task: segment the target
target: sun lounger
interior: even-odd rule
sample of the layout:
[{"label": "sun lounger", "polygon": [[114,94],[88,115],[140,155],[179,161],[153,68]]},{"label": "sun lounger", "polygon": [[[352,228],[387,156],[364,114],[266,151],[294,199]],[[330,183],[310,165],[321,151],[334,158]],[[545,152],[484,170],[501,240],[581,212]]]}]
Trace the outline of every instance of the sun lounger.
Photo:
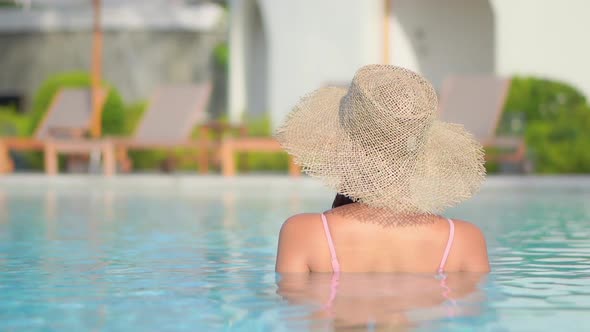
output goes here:
[{"label": "sun lounger", "polygon": [[57,170],[57,153],[89,153],[93,151],[100,151],[103,155],[103,170],[106,176],[114,174],[117,168],[117,162],[125,170],[130,170],[131,163],[127,154],[129,150],[139,150],[185,148],[198,150],[199,168],[201,172],[206,172],[208,168],[208,154],[212,146],[210,140],[204,136],[197,139],[191,138],[192,133],[197,124],[204,121],[206,117],[206,109],[211,93],[211,84],[207,82],[199,85],[183,85],[165,86],[158,89],[154,95],[133,136],[128,138],[122,138],[112,137],[98,140],[80,139],[53,139],[46,144],[47,162],[46,169],[49,174],[54,174]]},{"label": "sun lounger", "polygon": [[[92,108],[92,94],[90,89],[86,88],[64,88],[59,91],[52,100],[51,104],[44,117],[41,121],[32,137],[0,137],[0,173],[5,173],[13,171],[14,167],[13,161],[10,157],[10,151],[40,151],[44,150],[46,141],[52,138],[59,137],[65,138],[82,137],[90,130],[94,118]],[[100,89],[98,93],[98,103],[101,110],[106,98],[106,90]]]}]

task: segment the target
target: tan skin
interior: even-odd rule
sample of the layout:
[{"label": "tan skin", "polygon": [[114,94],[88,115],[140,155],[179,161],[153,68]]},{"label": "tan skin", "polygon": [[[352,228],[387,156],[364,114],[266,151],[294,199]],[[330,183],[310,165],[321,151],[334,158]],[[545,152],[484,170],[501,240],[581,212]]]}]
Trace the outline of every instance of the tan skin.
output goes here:
[{"label": "tan skin", "polygon": [[[369,321],[376,331],[406,330],[424,320],[474,315],[478,314],[478,306],[473,304],[483,300],[485,294],[476,287],[490,270],[485,239],[481,231],[474,225],[465,221],[455,220],[455,238],[445,268],[446,278],[442,280],[430,277],[437,271],[449,237],[449,224],[444,218],[433,216],[394,217],[388,216],[382,219],[396,223],[377,222],[372,218],[374,209],[354,203],[335,208],[325,213],[335,246],[336,254],[341,265],[342,272],[356,272],[339,275],[337,283],[337,296],[330,301],[334,285],[330,253],[320,214],[299,214],[288,219],[282,227],[279,240],[276,269],[282,275],[277,284],[277,293],[291,303],[314,304],[321,308],[307,317],[313,322],[319,324],[329,318],[334,329],[365,331]],[[450,299],[469,299],[472,304],[460,306],[439,306]],[[424,308],[430,313],[426,316],[411,317],[407,314]],[[371,272],[400,272],[396,273],[375,273]],[[323,307],[329,303],[330,308]]]},{"label": "tan skin", "polygon": [[[338,213],[336,208],[327,212],[326,215],[342,272],[396,272],[419,273],[436,273],[445,249],[449,234],[449,223],[443,218],[436,218],[431,222],[406,226],[384,226],[376,223],[362,222]],[[276,272],[289,273],[332,272],[331,257],[320,215],[316,213],[297,214],[289,219],[283,224],[280,232],[276,264]],[[490,272],[485,238],[478,227],[466,221],[454,220],[455,228],[455,238],[445,268],[445,272]]]}]

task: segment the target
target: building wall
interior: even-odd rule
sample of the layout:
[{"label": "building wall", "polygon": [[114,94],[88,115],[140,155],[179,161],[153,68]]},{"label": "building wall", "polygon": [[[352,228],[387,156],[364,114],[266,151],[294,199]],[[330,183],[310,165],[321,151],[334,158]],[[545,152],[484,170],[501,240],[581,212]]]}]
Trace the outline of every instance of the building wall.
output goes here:
[{"label": "building wall", "polygon": [[[170,15],[149,11],[144,13],[127,8],[105,10],[103,46],[103,78],[115,86],[122,94],[126,101],[131,102],[148,98],[159,84],[198,82],[212,78],[212,52],[214,47],[224,39],[225,29],[220,15],[223,11],[216,7],[210,7],[205,11],[198,8],[185,10],[178,8],[170,11]],[[40,11],[0,10],[0,94],[21,94],[30,103],[38,87],[50,76],[69,71],[90,71],[92,41],[91,16],[83,9],[67,11]],[[196,25],[190,19],[200,19]]]},{"label": "building wall", "polygon": [[406,67],[421,73],[430,80],[437,89],[441,87],[443,80],[450,74],[491,73],[495,72],[495,59],[494,16],[488,0],[393,0],[391,18],[391,56],[390,63]]},{"label": "building wall", "polygon": [[247,39],[250,41],[245,58],[247,83],[246,87],[249,98],[246,108],[250,117],[258,117],[264,115],[269,112],[268,99],[268,52],[267,35],[259,6],[250,6],[248,15],[250,19]]},{"label": "building wall", "polygon": [[520,74],[541,76],[564,81],[577,87],[590,97],[590,44],[588,40],[588,33],[590,29],[590,21],[587,16],[590,11],[590,2],[586,0],[520,0],[516,1],[490,0],[496,14],[496,29],[497,43],[496,56],[498,73],[502,75],[511,75]]},{"label": "building wall", "polygon": [[[585,17],[590,8],[590,2],[583,0],[562,1],[558,0],[390,0],[392,5],[390,16],[391,63],[411,68],[425,75],[439,90],[445,78],[451,74],[462,74],[535,75],[564,81],[577,87],[590,97],[590,75],[586,75],[590,53],[590,44],[586,42],[586,32],[590,30],[590,21]],[[230,36],[230,112],[232,119],[238,120],[244,112],[251,114],[262,114],[264,106],[255,106],[255,100],[265,99],[257,105],[266,105],[272,116],[273,125],[277,126],[301,96],[327,83],[348,82],[357,68],[365,64],[382,62],[383,49],[383,0],[297,0],[233,0],[230,4],[232,14]],[[252,24],[251,6],[259,6],[265,42],[260,44],[260,33],[253,33],[256,24]],[[267,65],[251,64],[244,52],[266,60]],[[256,88],[266,86],[266,95]]]},{"label": "building wall", "polygon": [[495,0],[391,0],[392,4],[391,23],[392,62],[418,71],[427,76],[439,89],[446,75],[453,73],[494,73],[505,76],[520,75],[534,75],[563,81],[581,89],[586,95],[590,97],[590,77],[588,73],[590,54],[590,44],[586,42],[590,21],[585,18],[590,10],[590,2],[583,0],[521,0],[515,1]]},{"label": "building wall", "polygon": [[249,77],[256,76],[255,84],[263,84],[264,76],[252,71],[248,73],[246,69],[245,53],[251,48],[256,48],[256,52],[262,57],[264,52],[246,31],[251,28],[246,17],[250,6],[259,6],[266,35],[267,55],[267,65],[268,107],[274,127],[278,126],[295,103],[307,93],[328,83],[349,81],[357,68],[365,64],[379,62],[381,55],[382,2],[378,0],[359,1],[355,0],[300,0],[296,1],[284,0],[235,0],[230,3],[231,22],[230,41],[231,56],[230,63],[231,78],[230,85],[230,114],[236,122],[242,115],[257,112],[246,108],[249,106],[246,83],[253,84]]}]

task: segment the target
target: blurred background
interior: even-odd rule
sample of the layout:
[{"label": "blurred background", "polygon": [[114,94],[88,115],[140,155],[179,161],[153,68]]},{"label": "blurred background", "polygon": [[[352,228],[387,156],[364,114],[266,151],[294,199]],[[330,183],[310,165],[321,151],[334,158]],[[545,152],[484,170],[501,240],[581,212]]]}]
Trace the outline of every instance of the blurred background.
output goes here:
[{"label": "blurred background", "polygon": [[[71,172],[88,172],[100,139],[118,137],[116,162],[118,171],[196,171],[229,174],[241,172],[287,172],[290,160],[271,143],[271,133],[302,95],[326,85],[347,85],[358,67],[374,62],[404,66],[426,76],[439,92],[441,118],[465,125],[486,147],[489,173],[590,173],[590,107],[586,98],[590,92],[590,77],[587,73],[590,49],[583,35],[590,27],[584,15],[590,8],[588,1],[528,0],[362,0],[229,0],[225,1],[187,0],[0,0],[0,171],[48,171],[47,142],[59,137],[60,170]],[[235,144],[224,154],[224,142],[229,137]],[[224,163],[235,163],[234,170],[224,171]],[[236,161],[225,157],[236,152]],[[205,161],[198,151],[206,152]]]},{"label": "blurred background", "polygon": [[[331,313],[317,313],[318,305],[297,300],[295,305],[281,298],[274,269],[277,239],[282,222],[295,213],[328,209],[335,194],[311,178],[292,179],[281,175],[300,173],[271,135],[300,97],[327,85],[347,86],[358,68],[373,63],[400,65],[425,75],[437,89],[441,119],[464,125],[485,146],[488,172],[493,174],[475,198],[445,212],[445,217],[473,221],[486,235],[493,273],[475,287],[471,281],[443,292],[419,283],[392,283],[366,291],[356,291],[374,283],[341,283],[356,290],[338,297],[356,314],[369,313],[358,330],[380,330],[375,318],[385,313],[408,318],[408,327],[388,326],[387,330],[470,331],[590,331],[590,228],[590,177],[570,175],[590,172],[590,96],[588,0],[0,0],[0,293],[0,331],[94,330],[147,331],[300,331],[331,323]],[[316,278],[292,293],[304,299],[315,293],[333,297],[334,287]],[[131,174],[110,179],[101,177],[117,172]],[[463,298],[455,297],[469,287],[475,291]],[[227,180],[224,176],[257,174]],[[434,289],[438,297],[423,296]]]}]

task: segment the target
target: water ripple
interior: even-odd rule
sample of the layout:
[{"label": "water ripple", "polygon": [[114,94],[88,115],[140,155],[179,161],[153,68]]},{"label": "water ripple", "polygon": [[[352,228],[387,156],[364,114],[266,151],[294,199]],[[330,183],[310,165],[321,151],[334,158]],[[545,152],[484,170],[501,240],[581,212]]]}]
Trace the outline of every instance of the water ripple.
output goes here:
[{"label": "water ripple", "polygon": [[438,280],[422,276],[361,276],[340,280],[333,317],[321,311],[330,295],[331,277],[315,277],[305,280],[284,280],[273,272],[276,241],[281,222],[299,210],[320,211],[330,204],[329,195],[319,187],[286,183],[259,192],[247,187],[196,188],[180,193],[175,187],[113,190],[101,187],[92,192],[61,187],[19,191],[1,192],[5,209],[0,220],[0,330],[72,330],[283,331],[330,330],[334,327],[366,329],[378,329],[382,317],[389,325],[408,325],[417,330],[514,331],[527,330],[584,331],[590,323],[590,210],[586,207],[590,197],[590,189],[553,188],[549,192],[518,185],[499,188],[489,187],[471,201],[450,211],[449,215],[479,223],[487,236],[493,273],[481,280],[449,275],[448,281],[451,298],[445,298]]}]

